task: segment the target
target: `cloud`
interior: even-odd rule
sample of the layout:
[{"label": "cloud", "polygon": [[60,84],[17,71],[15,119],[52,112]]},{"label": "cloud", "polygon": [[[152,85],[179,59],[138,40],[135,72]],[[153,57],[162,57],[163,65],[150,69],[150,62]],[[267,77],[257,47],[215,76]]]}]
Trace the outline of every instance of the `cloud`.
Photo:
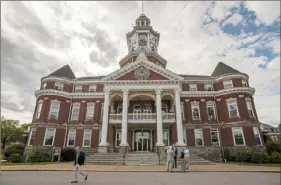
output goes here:
[{"label": "cloud", "polygon": [[[113,2],[107,1],[99,2],[11,2],[1,2],[1,65],[2,88],[1,97],[1,114],[8,117],[19,119],[26,122],[30,122],[33,114],[35,103],[34,91],[39,88],[41,78],[68,63],[78,77],[86,76],[105,75],[119,68],[118,61],[127,54],[126,33],[132,30],[132,26],[141,12],[141,3],[132,1]],[[280,120],[280,105],[276,103],[280,96],[280,33],[268,28],[274,25],[280,28],[280,23],[276,21],[280,15],[279,2],[242,2],[238,1],[232,2],[169,2],[145,1],[144,6],[144,13],[150,18],[153,28],[161,33],[159,49],[159,54],[167,60],[169,69],[180,74],[193,74],[210,75],[219,61],[223,62],[250,76],[250,85],[256,88],[255,103],[261,122],[276,125]],[[226,32],[222,27],[230,23],[233,28],[240,31],[236,35]],[[252,21],[261,24],[254,27],[245,20],[256,15]],[[274,57],[270,57],[267,53],[275,53]],[[266,51],[260,55],[260,50]],[[250,12],[245,11],[245,6]],[[240,12],[248,12],[246,15]]]}]

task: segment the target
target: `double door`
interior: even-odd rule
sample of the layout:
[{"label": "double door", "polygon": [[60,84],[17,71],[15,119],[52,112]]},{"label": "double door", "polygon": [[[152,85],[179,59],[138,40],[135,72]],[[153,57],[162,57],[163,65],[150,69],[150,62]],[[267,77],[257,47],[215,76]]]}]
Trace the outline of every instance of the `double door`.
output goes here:
[{"label": "double door", "polygon": [[150,151],[151,149],[151,140],[150,136],[151,137],[149,132],[147,131],[138,131],[136,132],[135,133],[135,150],[138,151]]}]

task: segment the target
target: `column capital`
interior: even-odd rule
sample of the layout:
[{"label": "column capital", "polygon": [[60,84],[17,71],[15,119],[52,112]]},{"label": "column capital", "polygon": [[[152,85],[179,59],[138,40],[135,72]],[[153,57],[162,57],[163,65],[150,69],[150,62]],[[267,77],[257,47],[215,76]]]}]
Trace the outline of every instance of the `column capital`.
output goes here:
[{"label": "column capital", "polygon": [[157,95],[161,95],[162,89],[155,89],[155,91]]},{"label": "column capital", "polygon": [[128,94],[129,92],[129,90],[127,89],[122,89],[123,94]]}]

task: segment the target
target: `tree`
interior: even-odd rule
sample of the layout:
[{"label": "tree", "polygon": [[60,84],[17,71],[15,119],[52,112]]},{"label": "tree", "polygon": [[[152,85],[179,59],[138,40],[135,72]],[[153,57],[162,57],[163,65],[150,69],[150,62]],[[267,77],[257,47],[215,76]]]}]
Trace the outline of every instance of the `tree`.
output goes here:
[{"label": "tree", "polygon": [[11,120],[1,119],[1,146],[3,150],[9,143],[14,142],[21,142],[23,141],[23,137],[25,130],[26,124],[22,125],[20,125],[18,120]]}]

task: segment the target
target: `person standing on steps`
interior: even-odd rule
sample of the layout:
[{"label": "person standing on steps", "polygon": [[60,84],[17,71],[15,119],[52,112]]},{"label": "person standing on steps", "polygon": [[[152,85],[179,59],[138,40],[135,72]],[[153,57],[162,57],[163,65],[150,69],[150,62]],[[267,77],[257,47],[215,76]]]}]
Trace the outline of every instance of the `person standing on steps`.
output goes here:
[{"label": "person standing on steps", "polygon": [[174,156],[174,168],[177,168],[177,159],[178,151],[176,146],[174,144],[173,146],[173,150],[175,155]]},{"label": "person standing on steps", "polygon": [[169,146],[168,150],[167,151],[167,171],[172,172],[173,165],[174,161],[174,156],[175,156],[174,152],[172,148],[172,146]]},{"label": "person standing on steps", "polygon": [[185,167],[186,170],[189,170],[190,160],[190,152],[188,148],[187,147],[184,151],[184,155]]},{"label": "person standing on steps", "polygon": [[79,174],[83,176],[85,181],[87,181],[88,175],[84,172],[82,168],[83,168],[85,160],[85,153],[82,151],[80,146],[77,146],[76,149],[76,155],[74,165],[74,180],[70,182],[73,183],[78,183],[78,171],[79,173]]}]

